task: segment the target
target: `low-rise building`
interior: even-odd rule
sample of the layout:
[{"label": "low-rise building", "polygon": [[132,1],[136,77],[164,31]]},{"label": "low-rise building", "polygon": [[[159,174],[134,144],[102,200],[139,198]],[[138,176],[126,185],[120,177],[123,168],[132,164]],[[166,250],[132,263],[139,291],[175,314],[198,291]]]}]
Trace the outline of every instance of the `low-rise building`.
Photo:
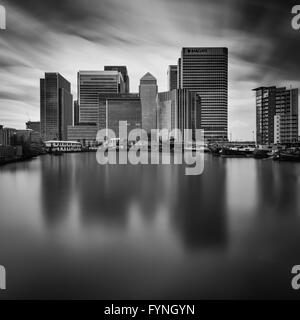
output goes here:
[{"label": "low-rise building", "polygon": [[77,152],[81,151],[82,147],[81,143],[76,141],[63,141],[55,140],[51,140],[49,141],[45,141],[45,144],[47,151],[52,151],[71,152]]},{"label": "low-rise building", "polygon": [[41,131],[41,126],[40,121],[29,121],[27,122],[26,123],[26,129],[35,131],[36,132],[40,133]]}]

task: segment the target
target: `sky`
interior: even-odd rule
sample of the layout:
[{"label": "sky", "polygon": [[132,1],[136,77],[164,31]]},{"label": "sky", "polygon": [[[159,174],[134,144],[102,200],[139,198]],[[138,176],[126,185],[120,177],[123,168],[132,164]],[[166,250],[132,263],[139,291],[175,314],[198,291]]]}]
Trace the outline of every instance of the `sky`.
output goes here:
[{"label": "sky", "polygon": [[49,1],[35,0],[0,0],[0,4],[5,6],[7,15],[7,30],[0,30],[0,123],[8,127],[25,128],[25,122],[39,120],[39,79],[47,72],[59,72],[71,82],[74,99],[77,95],[76,77],[79,70],[102,70],[105,65],[126,65],[129,73],[131,92],[137,92],[140,78],[148,71],[157,78],[159,91],[167,91],[167,65],[176,64],[181,52],[181,48],[191,46],[196,47],[217,46],[229,48],[229,138],[236,140],[252,140],[255,129],[255,96],[252,88],[271,85],[300,87],[300,30],[296,31],[291,26],[293,1],[285,0],[183,0],[53,0]]}]

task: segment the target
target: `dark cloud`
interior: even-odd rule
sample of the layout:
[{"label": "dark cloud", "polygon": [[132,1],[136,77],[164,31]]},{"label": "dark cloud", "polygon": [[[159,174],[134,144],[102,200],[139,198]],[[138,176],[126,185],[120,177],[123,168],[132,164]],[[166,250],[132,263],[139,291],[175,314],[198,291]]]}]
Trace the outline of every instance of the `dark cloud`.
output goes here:
[{"label": "dark cloud", "polygon": [[235,2],[233,9],[236,14],[236,18],[232,20],[230,29],[245,33],[245,43],[249,35],[260,39],[259,46],[249,47],[245,50],[241,49],[237,54],[241,59],[247,62],[259,63],[263,66],[260,71],[262,76],[268,72],[270,77],[274,76],[274,81],[278,76],[282,79],[295,80],[299,79],[300,69],[299,59],[300,53],[300,33],[292,29],[291,24],[292,15],[291,10],[295,1],[284,0],[280,1],[268,0],[265,1],[252,0],[240,1]]},{"label": "dark cloud", "polygon": [[[251,89],[256,86],[288,80],[298,80],[300,75],[300,31],[293,30],[291,26],[291,9],[295,3],[289,0],[183,0],[53,0],[49,1],[33,0],[8,0],[3,2],[7,7],[7,20],[8,30],[0,35],[0,113],[7,100],[23,103],[35,103],[34,107],[38,115],[38,95],[39,77],[45,71],[58,71],[70,78],[71,83],[76,84],[76,73],[79,68],[101,69],[104,64],[128,64],[132,85],[137,88],[139,77],[148,71],[154,73],[160,82],[164,82],[167,65],[176,62],[180,54],[180,48],[184,46],[229,46],[231,99],[229,103],[235,123],[243,123],[237,117],[241,104],[244,111],[238,114],[247,121],[247,115],[254,111]],[[16,92],[6,90],[7,87],[16,88]],[[6,105],[6,110],[10,110],[13,104]],[[20,77],[18,70],[25,73]]]}]

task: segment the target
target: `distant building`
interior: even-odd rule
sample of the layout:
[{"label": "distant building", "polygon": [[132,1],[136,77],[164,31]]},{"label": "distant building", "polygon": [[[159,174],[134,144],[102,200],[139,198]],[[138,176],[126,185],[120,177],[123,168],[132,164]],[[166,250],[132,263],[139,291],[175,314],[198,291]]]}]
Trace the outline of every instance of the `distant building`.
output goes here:
[{"label": "distant building", "polygon": [[211,141],[223,141],[228,139],[228,53],[228,49],[224,48],[190,47],[188,48],[182,48],[181,57],[178,62],[178,78],[179,82],[178,87],[181,89],[187,89],[198,94],[201,98],[201,129],[204,129],[204,135],[206,140]]},{"label": "distant building", "polygon": [[0,125],[0,146],[4,146],[4,134],[3,125]]},{"label": "distant building", "polygon": [[67,139],[67,126],[72,124],[72,106],[73,104],[72,100],[71,87],[70,83],[58,73],[45,73],[45,78],[40,80],[40,107],[41,129],[41,135],[44,140],[61,139]]},{"label": "distant building", "polygon": [[177,65],[169,65],[168,70],[167,77],[168,75],[168,90],[170,91],[178,88],[177,81]]},{"label": "distant building", "polygon": [[3,146],[11,146],[13,141],[13,138],[17,130],[13,128],[4,128],[1,124],[0,129],[0,145]]},{"label": "distant building", "polygon": [[272,86],[268,87],[259,87],[255,89],[256,93],[256,110],[257,144],[281,144],[297,142],[298,138],[298,89],[292,89],[288,90],[284,87],[280,88],[276,88],[276,86]]},{"label": "distant building", "polygon": [[11,145],[17,148],[19,155],[30,156],[35,156],[41,154],[43,151],[43,144],[40,133],[31,129],[26,129],[24,130],[16,130],[11,140]]},{"label": "distant building", "polygon": [[181,58],[179,58],[177,64],[177,89],[178,89],[182,88],[181,83],[181,72],[182,74],[181,67]]},{"label": "distant building", "polygon": [[152,129],[156,129],[157,125],[156,120],[157,122],[157,108],[156,99],[158,91],[157,82],[156,78],[148,72],[140,80],[140,85],[139,90],[142,108],[142,127],[149,135]]},{"label": "distant building", "polygon": [[74,126],[78,125],[79,123],[79,105],[77,100],[75,101],[74,102],[73,117],[73,122]]},{"label": "distant building", "polygon": [[104,66],[104,71],[117,71],[121,73],[123,78],[124,84],[124,88],[119,92],[128,93],[130,92],[130,85],[129,78],[126,66]]},{"label": "distant building", "polygon": [[115,71],[78,71],[78,93],[79,115],[79,123],[84,124],[97,124],[99,116],[98,113],[98,93],[120,93],[125,92],[125,87],[123,77],[121,72],[113,70]]},{"label": "distant building", "polygon": [[27,122],[26,123],[26,128],[40,133],[41,131],[41,125],[40,121],[29,121]]},{"label": "distant building", "polygon": [[141,100],[138,94],[126,94],[99,94],[99,129],[112,129],[115,133],[117,138],[119,138],[119,121],[127,121],[127,133],[134,129],[142,129],[142,111]]}]

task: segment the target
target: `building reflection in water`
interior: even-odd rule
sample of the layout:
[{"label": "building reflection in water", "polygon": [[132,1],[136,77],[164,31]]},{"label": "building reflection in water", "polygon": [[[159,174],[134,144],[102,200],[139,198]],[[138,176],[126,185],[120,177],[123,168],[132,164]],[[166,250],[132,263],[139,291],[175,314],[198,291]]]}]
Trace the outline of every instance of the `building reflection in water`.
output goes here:
[{"label": "building reflection in water", "polygon": [[193,249],[217,246],[224,246],[226,242],[226,224],[224,199],[225,195],[226,172],[213,162],[205,162],[206,167],[202,176],[185,176],[185,165],[97,165],[95,154],[73,154],[60,157],[49,157],[41,162],[41,203],[46,224],[51,225],[63,221],[67,216],[71,217],[74,203],[78,203],[79,223],[83,226],[99,226],[106,228],[118,228],[124,231],[133,223],[130,209],[134,208],[136,217],[150,228],[162,228],[161,224],[164,223],[165,231],[172,237],[176,235],[186,248]]},{"label": "building reflection in water", "polygon": [[266,215],[268,214],[273,215],[282,215],[284,216],[297,214],[299,206],[299,187],[298,183],[300,174],[300,169],[297,163],[284,163],[274,162],[271,166],[265,161],[257,164],[257,173],[260,178],[257,185],[258,195],[257,199],[259,203],[260,211]]},{"label": "building reflection in water", "polygon": [[[2,259],[17,276],[8,293],[13,297],[56,298],[60,297],[117,299],[122,298],[232,298],[288,297],[292,295],[286,275],[290,273],[290,266],[296,263],[299,250],[299,213],[300,167],[295,164],[249,159],[224,159],[206,155],[204,173],[199,176],[185,176],[185,166],[171,165],[97,165],[95,153],[66,154],[61,157],[46,155],[26,164],[18,164],[1,168],[0,173],[2,185],[1,201]],[[13,192],[15,199],[23,199],[16,204],[8,194]],[[12,166],[18,166],[18,170],[11,170]]]},{"label": "building reflection in water", "polygon": [[176,206],[174,204],[174,222],[181,235],[186,247],[192,250],[197,249],[217,249],[226,246],[227,238],[225,204],[225,200],[226,172],[215,161],[220,159],[211,159],[214,161],[209,161],[205,160],[204,171],[201,175],[191,176],[185,176],[184,171],[178,172],[178,182],[171,187],[177,188]]},{"label": "building reflection in water", "polygon": [[41,162],[41,168],[40,173],[41,177],[40,182],[40,201],[45,224],[48,226],[52,226],[59,225],[67,216],[70,212],[71,201],[74,188],[72,176],[73,162],[66,156],[59,157],[53,156],[46,156]]}]

